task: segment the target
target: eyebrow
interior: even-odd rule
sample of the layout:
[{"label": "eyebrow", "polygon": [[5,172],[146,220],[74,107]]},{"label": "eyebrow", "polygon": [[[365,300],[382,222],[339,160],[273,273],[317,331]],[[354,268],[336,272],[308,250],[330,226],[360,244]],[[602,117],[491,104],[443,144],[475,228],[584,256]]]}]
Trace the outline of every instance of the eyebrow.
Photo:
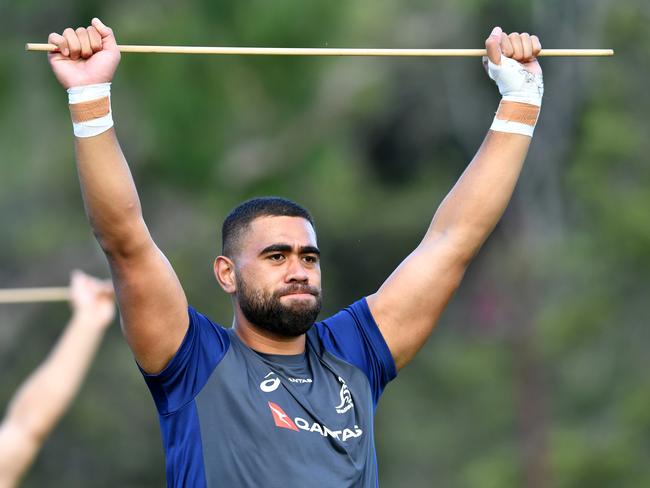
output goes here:
[{"label": "eyebrow", "polygon": [[[260,253],[260,255],[276,252],[282,252],[284,253],[293,251],[293,247],[288,244],[272,244],[263,249]],[[320,251],[317,247],[313,246],[300,246],[299,249],[299,254],[314,254],[320,256]]]}]

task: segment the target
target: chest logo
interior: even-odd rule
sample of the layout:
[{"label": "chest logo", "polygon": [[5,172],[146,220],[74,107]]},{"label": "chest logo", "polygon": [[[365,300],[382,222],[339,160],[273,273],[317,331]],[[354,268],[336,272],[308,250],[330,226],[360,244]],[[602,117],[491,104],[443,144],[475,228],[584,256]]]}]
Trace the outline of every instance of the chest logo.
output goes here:
[{"label": "chest logo", "polygon": [[339,405],[335,408],[337,413],[342,414],[353,408],[354,404],[353,403],[351,394],[349,390],[345,381],[339,375],[338,379],[341,384],[340,397],[340,401]]},{"label": "chest logo", "polygon": [[332,430],[325,425],[317,422],[310,422],[304,418],[298,417],[290,418],[288,414],[278,405],[272,402],[268,402],[274,421],[276,427],[290,430],[298,432],[304,431],[310,433],[316,433],[326,438],[330,437],[340,441],[346,442],[350,439],[360,438],[363,434],[363,430],[357,425],[353,427],[344,428],[339,430]]},{"label": "chest logo", "polygon": [[281,407],[276,404],[272,402],[267,402],[271,410],[276,427],[283,428],[298,431],[298,429],[294,423],[289,416],[285,413]]},{"label": "chest logo", "polygon": [[264,392],[269,393],[275,391],[279,387],[280,383],[280,379],[276,376],[274,372],[269,372],[265,377],[265,378],[260,384],[260,389]]}]

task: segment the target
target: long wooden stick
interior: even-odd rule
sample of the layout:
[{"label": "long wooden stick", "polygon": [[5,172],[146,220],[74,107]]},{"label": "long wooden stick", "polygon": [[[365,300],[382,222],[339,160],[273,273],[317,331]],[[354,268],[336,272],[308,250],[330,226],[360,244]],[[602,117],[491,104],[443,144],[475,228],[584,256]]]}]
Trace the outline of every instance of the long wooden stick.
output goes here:
[{"label": "long wooden stick", "polygon": [[[189,46],[157,46],[135,45],[118,45],[120,52],[139,53],[197,54],[244,55],[278,55],[301,56],[440,56],[447,57],[470,56],[474,57],[487,55],[485,49],[378,49],[322,48],[279,48],[257,47],[211,47]],[[538,56],[613,56],[615,52],[611,49],[543,49]],[[50,52],[57,51],[57,47],[51,44],[26,43],[26,51],[43,51]]]},{"label": "long wooden stick", "polygon": [[70,287],[44,287],[42,288],[26,288],[0,289],[0,303],[17,303],[40,302],[63,301],[68,301],[70,298]]}]

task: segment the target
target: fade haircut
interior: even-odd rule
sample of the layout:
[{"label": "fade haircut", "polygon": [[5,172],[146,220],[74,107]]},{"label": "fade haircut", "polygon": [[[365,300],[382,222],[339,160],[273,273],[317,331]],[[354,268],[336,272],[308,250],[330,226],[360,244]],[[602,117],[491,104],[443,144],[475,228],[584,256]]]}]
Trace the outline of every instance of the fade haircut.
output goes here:
[{"label": "fade haircut", "polygon": [[232,259],[239,250],[241,239],[243,235],[252,221],[260,217],[273,216],[284,216],[305,218],[315,229],[314,220],[308,210],[293,201],[279,197],[256,197],[248,200],[242,203],[232,210],[223,222],[222,229],[222,254]]}]

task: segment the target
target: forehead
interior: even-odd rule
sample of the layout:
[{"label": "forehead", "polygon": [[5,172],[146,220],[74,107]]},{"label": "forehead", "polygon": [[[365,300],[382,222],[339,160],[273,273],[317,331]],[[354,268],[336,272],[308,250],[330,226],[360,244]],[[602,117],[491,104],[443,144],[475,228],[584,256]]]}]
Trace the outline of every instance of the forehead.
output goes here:
[{"label": "forehead", "polygon": [[250,223],[246,232],[242,240],[242,251],[247,252],[258,252],[267,247],[273,244],[287,244],[291,246],[317,246],[316,234],[314,229],[309,221],[301,217],[275,216],[265,216],[257,218]]}]

